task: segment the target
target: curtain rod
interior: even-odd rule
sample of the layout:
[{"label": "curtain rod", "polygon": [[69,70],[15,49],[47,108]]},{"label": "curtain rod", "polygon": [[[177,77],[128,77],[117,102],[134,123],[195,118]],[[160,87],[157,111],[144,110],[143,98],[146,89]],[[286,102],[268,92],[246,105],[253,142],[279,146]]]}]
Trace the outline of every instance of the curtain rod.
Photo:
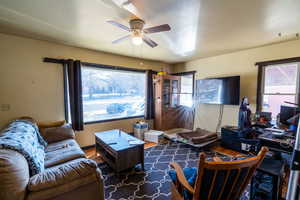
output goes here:
[{"label": "curtain rod", "polygon": [[290,58],[276,60],[264,61],[260,62],[256,62],[255,65],[260,66],[265,66],[269,65],[282,64],[296,62],[300,62],[300,57],[294,57]]},{"label": "curtain rod", "polygon": [[185,71],[187,72],[182,72],[172,73],[172,75],[188,75],[197,73],[197,71]]},{"label": "curtain rod", "polygon": [[87,66],[99,68],[109,69],[116,70],[132,71],[135,72],[145,72],[148,70],[146,69],[141,69],[131,68],[119,66],[106,65],[102,64],[90,63],[86,62],[82,62],[82,64]]},{"label": "curtain rod", "polygon": [[[141,69],[129,68],[125,67],[115,66],[100,64],[84,62],[81,62],[81,64],[88,66],[103,68],[110,69],[121,70],[130,71],[141,72],[145,72],[148,70],[146,69]],[[69,60],[65,59],[58,59],[46,57],[44,59],[43,57],[43,62],[53,63],[64,64]]]},{"label": "curtain rod", "polygon": [[44,59],[43,57],[43,62],[56,63],[60,64],[64,64],[67,60],[63,59],[58,59],[45,57]]},{"label": "curtain rod", "polygon": [[[130,71],[141,72],[145,72],[150,69],[142,69],[130,68],[118,66],[114,66],[101,64],[92,63],[84,62],[80,62],[84,65],[95,67],[111,69],[121,70]],[[65,59],[58,59],[54,58],[44,57],[43,60],[43,62],[53,63],[64,64],[69,60]],[[156,73],[158,72],[153,70],[151,71],[154,71]]]}]

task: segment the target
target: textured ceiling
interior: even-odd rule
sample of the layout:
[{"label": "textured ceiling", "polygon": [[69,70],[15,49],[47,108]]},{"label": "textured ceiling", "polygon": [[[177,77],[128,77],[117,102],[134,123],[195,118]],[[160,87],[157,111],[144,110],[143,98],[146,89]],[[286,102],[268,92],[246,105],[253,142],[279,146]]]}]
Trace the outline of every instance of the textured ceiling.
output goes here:
[{"label": "textured ceiling", "polygon": [[[214,0],[104,0],[0,0],[0,32],[21,35],[33,38],[57,42],[90,49],[130,56],[162,61],[172,63],[188,61],[194,59],[217,55],[276,42],[292,39],[300,29],[300,0],[253,0],[249,1],[233,0],[218,1]],[[140,46],[134,46],[129,39],[119,44],[110,44],[114,40],[127,34],[126,32],[106,23],[107,20],[114,20],[126,25],[134,15],[146,21],[146,27],[168,23],[172,28],[170,32],[157,33],[149,35],[160,46],[152,48],[144,44]],[[277,36],[280,31],[281,37]]]}]

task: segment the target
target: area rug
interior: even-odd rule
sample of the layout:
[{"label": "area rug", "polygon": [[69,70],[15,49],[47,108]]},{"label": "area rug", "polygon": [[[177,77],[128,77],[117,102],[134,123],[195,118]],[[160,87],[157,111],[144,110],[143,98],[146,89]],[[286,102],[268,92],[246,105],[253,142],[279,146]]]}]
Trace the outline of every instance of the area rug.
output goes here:
[{"label": "area rug", "polygon": [[[114,200],[166,200],[172,199],[170,190],[171,182],[168,172],[170,169],[169,162],[177,162],[182,167],[197,167],[199,159],[199,150],[180,143],[170,143],[168,144],[155,146],[145,150],[145,171],[142,171],[140,166],[130,170],[122,172],[117,175],[113,171],[107,164],[103,163],[98,166],[102,169],[103,178],[104,176],[105,199]],[[220,157],[224,160],[230,159],[230,157],[207,150],[205,152],[209,161],[214,156]],[[249,192],[247,191],[242,195],[241,200],[249,200]]]}]

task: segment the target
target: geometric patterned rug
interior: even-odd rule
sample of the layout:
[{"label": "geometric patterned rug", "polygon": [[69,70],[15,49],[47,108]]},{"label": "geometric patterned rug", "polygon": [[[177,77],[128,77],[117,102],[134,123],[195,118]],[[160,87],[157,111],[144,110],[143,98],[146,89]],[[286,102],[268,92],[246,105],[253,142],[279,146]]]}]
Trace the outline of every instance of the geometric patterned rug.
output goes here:
[{"label": "geometric patterned rug", "polygon": [[[168,144],[160,145],[146,149],[145,150],[144,160],[145,162],[145,171],[141,170],[139,164],[135,168],[119,173],[117,176],[110,167],[106,163],[99,164],[104,179],[105,199],[114,200],[168,200],[171,198],[171,194],[170,190],[171,182],[168,172],[171,168],[169,166],[169,162],[177,162],[182,168],[189,167],[197,167],[199,159],[199,150],[193,148],[185,144],[172,142]],[[204,151],[208,160],[215,156],[221,157],[224,160],[229,160],[230,157],[210,151]],[[248,200],[249,192],[245,191],[240,200]]]}]

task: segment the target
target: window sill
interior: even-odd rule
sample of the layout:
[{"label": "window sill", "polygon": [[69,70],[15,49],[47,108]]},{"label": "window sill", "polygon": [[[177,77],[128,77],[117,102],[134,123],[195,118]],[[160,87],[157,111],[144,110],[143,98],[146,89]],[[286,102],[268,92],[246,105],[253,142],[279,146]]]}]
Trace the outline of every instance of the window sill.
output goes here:
[{"label": "window sill", "polygon": [[136,116],[121,118],[110,119],[104,120],[92,121],[88,122],[84,122],[84,125],[94,124],[98,123],[102,123],[116,121],[131,119],[138,118],[144,118],[144,115],[140,115],[142,116]]}]

